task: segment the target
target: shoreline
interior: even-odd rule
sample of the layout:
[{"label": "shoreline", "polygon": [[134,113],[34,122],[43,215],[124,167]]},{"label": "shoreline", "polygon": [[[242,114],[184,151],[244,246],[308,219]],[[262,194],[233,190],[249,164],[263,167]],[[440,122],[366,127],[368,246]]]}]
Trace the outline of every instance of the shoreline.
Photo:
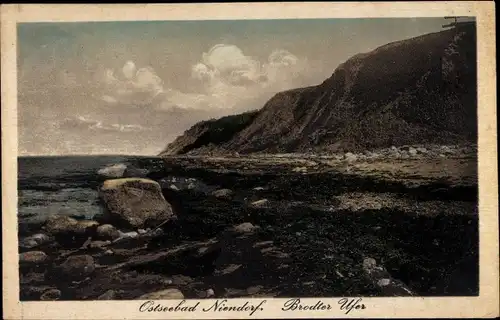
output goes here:
[{"label": "shoreline", "polygon": [[[419,296],[477,295],[478,282],[472,276],[478,267],[478,224],[476,158],[469,155],[451,154],[445,157],[402,159],[370,159],[353,161],[313,157],[302,158],[226,156],[222,157],[166,157],[161,160],[162,165],[148,171],[146,177],[159,183],[163,195],[178,218],[162,226],[159,234],[141,234],[136,229],[133,237],[110,243],[95,237],[95,230],[80,235],[78,240],[63,243],[66,239],[53,240],[29,250],[39,250],[48,254],[45,262],[21,272],[21,300],[39,300],[46,290],[59,290],[58,300],[121,299],[136,299],[149,292],[165,289],[179,290],[185,298],[277,297],[334,296],[391,296],[403,294],[398,285]],[[74,255],[92,256],[94,268],[92,274],[74,282],[63,283],[53,278],[55,267]],[[385,271],[376,277],[367,271],[366,261],[373,261]],[[41,231],[41,224],[29,227],[20,225],[20,231],[24,237]],[[463,270],[469,274],[470,282],[460,284],[462,275]],[[387,278],[393,285],[380,287],[379,280]],[[453,169],[443,171],[446,166]]]}]

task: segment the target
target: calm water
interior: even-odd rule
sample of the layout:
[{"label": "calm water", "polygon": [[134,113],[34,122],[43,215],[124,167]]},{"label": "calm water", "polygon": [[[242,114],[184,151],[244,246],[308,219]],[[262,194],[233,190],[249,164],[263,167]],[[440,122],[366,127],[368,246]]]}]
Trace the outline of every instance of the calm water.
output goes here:
[{"label": "calm water", "polygon": [[59,214],[83,216],[90,218],[100,213],[102,209],[98,202],[97,187],[105,179],[98,176],[97,171],[102,168],[115,164],[122,163],[128,165],[140,160],[146,159],[160,163],[160,158],[149,158],[133,156],[68,156],[54,157],[19,157],[18,162],[18,217],[20,222],[27,222],[43,220],[50,214]]}]

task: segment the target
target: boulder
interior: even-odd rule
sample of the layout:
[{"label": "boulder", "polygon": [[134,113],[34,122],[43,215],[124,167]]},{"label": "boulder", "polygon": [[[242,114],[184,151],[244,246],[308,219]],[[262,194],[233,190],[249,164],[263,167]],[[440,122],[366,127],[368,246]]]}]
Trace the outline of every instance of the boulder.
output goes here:
[{"label": "boulder", "polygon": [[87,255],[74,255],[76,256],[71,256],[66,259],[58,268],[62,276],[69,278],[82,279],[89,275],[93,273],[95,269],[95,264],[94,260],[91,256]]},{"label": "boulder", "polygon": [[410,155],[411,156],[416,156],[418,152],[415,148],[411,147],[410,147],[408,151],[408,152]]},{"label": "boulder", "polygon": [[20,239],[19,245],[21,248],[30,249],[49,242],[51,241],[51,239],[48,235],[41,233],[32,235],[21,240]]},{"label": "boulder", "polygon": [[213,192],[212,191],[212,196],[213,196],[220,199],[229,199],[232,197],[233,193],[233,191],[229,189],[220,189]]},{"label": "boulder", "polygon": [[97,171],[97,174],[102,177],[107,178],[121,178],[124,174],[125,171],[127,167],[125,164],[116,164],[108,166]]},{"label": "boulder", "polygon": [[44,227],[47,232],[51,234],[56,236],[61,235],[65,236],[68,235],[75,235],[86,236],[93,235],[99,223],[95,221],[87,220],[77,220],[73,218],[67,216],[59,215],[51,215],[47,220]]},{"label": "boulder", "polygon": [[48,261],[48,257],[44,252],[40,251],[28,251],[30,252],[26,252],[19,254],[19,262],[21,266],[36,266],[44,263]]},{"label": "boulder", "polygon": [[114,240],[120,237],[120,232],[113,225],[109,224],[103,224],[98,227],[96,231],[96,234],[99,239],[106,240]]},{"label": "boulder", "polygon": [[153,180],[138,178],[123,178],[125,179],[106,180],[100,189],[99,194],[105,205],[106,210],[104,215],[104,219],[113,225],[122,226],[126,228],[134,229],[150,227],[154,227],[163,222],[170,219],[174,216],[171,206],[164,198],[159,184]]},{"label": "boulder", "polygon": [[41,295],[40,300],[45,301],[49,301],[58,300],[61,296],[61,291],[57,289],[50,289],[46,291]]},{"label": "boulder", "polygon": [[184,295],[183,294],[180,290],[174,288],[170,288],[168,289],[162,290],[145,294],[137,298],[137,299],[142,300],[154,300],[173,299],[184,299]]}]

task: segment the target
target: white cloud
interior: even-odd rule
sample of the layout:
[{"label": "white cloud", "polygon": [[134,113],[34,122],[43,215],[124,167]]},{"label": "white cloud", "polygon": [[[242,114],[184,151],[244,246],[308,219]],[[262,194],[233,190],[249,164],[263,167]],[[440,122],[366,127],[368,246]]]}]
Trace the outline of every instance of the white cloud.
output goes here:
[{"label": "white cloud", "polygon": [[245,54],[241,49],[234,45],[224,44],[217,44],[201,55],[201,60],[191,66],[191,79],[198,83],[198,92],[182,92],[173,88],[165,88],[162,80],[151,67],[137,68],[133,61],[127,61],[117,76],[111,69],[105,70],[104,79],[107,89],[100,99],[111,105],[132,105],[141,106],[150,105],[155,100],[153,107],[163,110],[169,110],[173,108],[213,110],[241,110],[246,108],[255,109],[261,107],[262,99],[268,99],[273,93],[304,85],[300,77],[307,73],[307,62],[287,51],[280,49],[271,52],[266,61],[262,62]]},{"label": "white cloud", "polygon": [[132,61],[127,61],[123,67],[122,70],[122,72],[125,77],[125,78],[130,80],[134,78],[136,70],[136,67],[134,62]]},{"label": "white cloud", "polygon": [[153,69],[149,67],[145,67],[137,69],[134,62],[128,60],[122,68],[122,73],[119,77],[115,76],[114,70],[106,69],[105,71],[103,80],[106,86],[106,93],[100,98],[106,102],[112,104],[118,103],[122,104],[142,106],[150,104],[156,96],[160,94],[164,91],[163,86],[163,82],[159,76],[157,76]]},{"label": "white cloud", "polygon": [[77,116],[73,118],[67,118],[63,120],[59,126],[59,128],[74,129],[78,129],[98,131],[131,132],[149,131],[153,129],[147,128],[137,124],[121,124],[117,123],[111,124],[104,124],[103,121],[90,119],[82,116]]}]

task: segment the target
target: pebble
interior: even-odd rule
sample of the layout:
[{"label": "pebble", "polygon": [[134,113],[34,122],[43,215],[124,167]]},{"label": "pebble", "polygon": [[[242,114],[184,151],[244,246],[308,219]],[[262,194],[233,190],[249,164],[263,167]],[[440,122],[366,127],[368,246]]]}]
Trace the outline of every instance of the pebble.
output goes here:
[{"label": "pebble", "polygon": [[109,290],[99,296],[97,299],[98,300],[114,300],[116,297],[116,292],[113,290]]},{"label": "pebble", "polygon": [[145,294],[137,298],[139,300],[153,300],[172,299],[184,299],[184,295],[183,294],[180,290],[174,288],[170,288],[168,289],[162,290]]},{"label": "pebble", "polygon": [[207,289],[206,293],[206,297],[209,298],[215,296],[215,294],[214,290],[210,288],[211,289]]},{"label": "pebble", "polygon": [[212,191],[212,196],[213,196],[220,199],[228,199],[232,197],[233,193],[233,191],[229,189],[220,189],[213,192]]},{"label": "pebble", "polygon": [[376,283],[380,286],[386,286],[390,284],[391,282],[391,280],[386,278],[382,278],[384,279],[381,279]]},{"label": "pebble", "polygon": [[255,226],[249,222],[244,222],[246,223],[243,223],[234,227],[233,230],[240,233],[249,233],[255,231],[253,230],[260,228],[257,226]]},{"label": "pebble", "polygon": [[269,200],[265,199],[260,199],[262,200],[258,200],[251,203],[251,206],[259,208],[257,207],[263,207],[269,203]]},{"label": "pebble", "polygon": [[61,296],[61,291],[57,289],[50,289],[46,291],[41,295],[40,300],[45,301],[58,300]]},{"label": "pebble", "polygon": [[21,264],[30,265],[35,265],[46,262],[48,259],[48,257],[44,252],[40,251],[28,251],[30,252],[25,252],[20,254],[19,257],[19,261]]}]

